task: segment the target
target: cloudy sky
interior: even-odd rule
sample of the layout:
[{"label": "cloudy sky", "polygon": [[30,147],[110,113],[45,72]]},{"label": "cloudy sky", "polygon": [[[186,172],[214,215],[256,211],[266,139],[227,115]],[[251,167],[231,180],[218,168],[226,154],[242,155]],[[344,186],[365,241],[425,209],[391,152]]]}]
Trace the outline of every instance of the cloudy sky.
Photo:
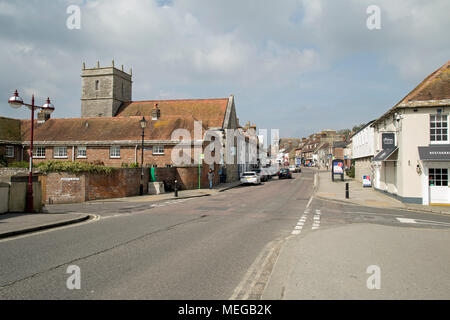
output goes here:
[{"label": "cloudy sky", "polygon": [[[39,104],[49,95],[56,108],[53,117],[80,117],[81,66],[94,67],[98,59],[102,66],[110,65],[113,58],[117,66],[124,65],[126,70],[133,69],[133,100],[197,98],[221,98],[234,94],[241,124],[249,120],[261,128],[279,128],[283,137],[301,137],[326,128],[341,129],[375,119],[400,100],[425,77],[450,59],[450,18],[450,1],[446,0],[282,0],[98,0],[26,0],[8,1],[0,0],[0,100],[0,116],[28,118],[29,112],[12,110],[6,102],[16,87],[27,102],[34,92]],[[369,16],[365,11],[369,5],[377,5],[381,11],[381,30],[368,30],[366,23]],[[69,30],[65,24],[69,16],[66,11],[69,5],[78,5],[81,10],[81,29]]]}]

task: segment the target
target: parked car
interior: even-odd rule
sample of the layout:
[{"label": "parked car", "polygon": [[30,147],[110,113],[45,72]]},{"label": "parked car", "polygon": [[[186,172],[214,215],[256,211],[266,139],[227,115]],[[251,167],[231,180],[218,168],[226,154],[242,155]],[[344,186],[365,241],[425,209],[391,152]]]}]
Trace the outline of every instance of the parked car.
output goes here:
[{"label": "parked car", "polygon": [[252,171],[257,173],[258,174],[260,178],[263,182],[268,180],[269,179],[267,174],[265,170],[259,168],[257,169],[253,169]]},{"label": "parked car", "polygon": [[290,164],[289,169],[291,172],[291,173],[295,173],[296,171],[296,166],[295,165],[291,165]]},{"label": "parked car", "polygon": [[296,172],[301,173],[301,166],[297,166],[296,168]]},{"label": "parked car", "polygon": [[278,175],[279,179],[283,179],[285,178],[292,179],[292,174],[290,170],[288,169],[290,168],[282,168],[278,173]]},{"label": "parked car", "polygon": [[244,184],[261,184],[261,179],[259,175],[256,172],[252,171],[247,171],[249,172],[244,172],[241,178],[241,183]]}]

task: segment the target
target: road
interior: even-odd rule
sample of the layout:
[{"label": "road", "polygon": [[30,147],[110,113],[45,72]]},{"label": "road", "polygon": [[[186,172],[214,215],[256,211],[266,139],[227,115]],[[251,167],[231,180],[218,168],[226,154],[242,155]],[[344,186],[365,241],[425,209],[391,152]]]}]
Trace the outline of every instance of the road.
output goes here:
[{"label": "road", "polygon": [[[96,219],[80,224],[0,241],[1,266],[0,271],[0,299],[257,299],[264,298],[270,290],[278,300],[276,292],[284,283],[274,284],[273,270],[283,270],[279,260],[286,244],[292,246],[292,239],[305,242],[313,236],[314,241],[308,243],[312,251],[323,236],[342,226],[346,227],[372,225],[397,229],[414,228],[449,233],[450,217],[413,212],[350,206],[312,199],[314,184],[314,171],[305,170],[300,174],[295,174],[292,180],[271,180],[259,186],[242,186],[212,196],[155,203],[132,203],[114,202],[74,205],[70,207],[72,211],[89,212],[96,215]],[[69,290],[66,285],[69,275],[66,268],[71,265],[79,266],[81,273],[81,289]],[[435,252],[440,262],[448,265],[449,253]],[[395,251],[401,255],[403,247],[395,245]],[[293,290],[291,298],[304,297]],[[379,245],[390,246],[389,239]],[[446,251],[441,245],[437,250]]]}]

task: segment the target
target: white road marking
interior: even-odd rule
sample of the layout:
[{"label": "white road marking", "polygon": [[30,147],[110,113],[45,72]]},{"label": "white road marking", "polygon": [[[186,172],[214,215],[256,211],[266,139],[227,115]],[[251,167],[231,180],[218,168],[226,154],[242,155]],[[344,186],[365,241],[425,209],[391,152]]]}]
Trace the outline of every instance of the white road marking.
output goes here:
[{"label": "white road marking", "polygon": [[397,220],[402,223],[417,224],[422,224],[440,226],[450,226],[450,223],[436,221],[428,220],[416,219],[402,218],[396,217]]},{"label": "white road marking", "polygon": [[298,230],[302,230],[303,226],[295,226],[295,228],[293,229]]},{"label": "white road marking", "polygon": [[399,222],[404,223],[410,223],[414,224],[418,223],[413,219],[405,218],[397,218],[399,217],[396,218]]},{"label": "white road marking", "polygon": [[[310,209],[308,209],[310,205],[312,201],[313,197],[311,196],[308,202],[306,207],[307,209],[308,210]],[[306,211],[305,212],[306,214]]]},{"label": "white road marking", "polygon": [[293,235],[297,235],[301,233],[301,230],[293,230],[291,234]]}]

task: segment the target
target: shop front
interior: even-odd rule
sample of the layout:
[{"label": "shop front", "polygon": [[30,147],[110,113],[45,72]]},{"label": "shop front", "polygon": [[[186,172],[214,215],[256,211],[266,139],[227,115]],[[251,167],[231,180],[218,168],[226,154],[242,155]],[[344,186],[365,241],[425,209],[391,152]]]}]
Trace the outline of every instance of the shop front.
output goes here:
[{"label": "shop front", "polygon": [[418,168],[418,170],[423,170],[422,187],[423,205],[450,205],[450,187],[449,183],[450,161],[450,145],[442,145],[440,146],[430,146],[418,147],[420,160],[421,160],[423,169]]}]

